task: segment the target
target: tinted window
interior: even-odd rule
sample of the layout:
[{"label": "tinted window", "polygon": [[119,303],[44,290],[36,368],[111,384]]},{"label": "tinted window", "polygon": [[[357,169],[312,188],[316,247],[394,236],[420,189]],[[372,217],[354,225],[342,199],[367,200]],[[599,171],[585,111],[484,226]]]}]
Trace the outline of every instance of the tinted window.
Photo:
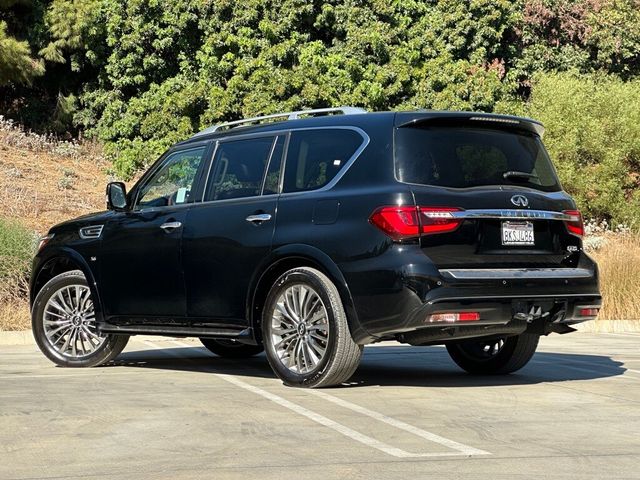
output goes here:
[{"label": "tinted window", "polygon": [[305,130],[292,132],[287,157],[283,192],[293,192],[317,189],[329,183],[344,167],[347,162],[353,155],[363,142],[362,136],[353,130],[343,129],[323,129],[319,130]]},{"label": "tinted window", "polygon": [[206,200],[218,200],[256,196],[261,194],[265,172],[271,152],[274,147],[274,137],[261,137],[249,139],[223,142],[219,144],[214,160],[213,170],[207,187]]},{"label": "tinted window", "polygon": [[521,185],[547,191],[555,191],[560,189],[554,169],[539,137],[535,135],[510,131],[470,128],[440,127],[412,128],[398,128],[396,135],[395,165],[397,179],[403,182],[459,188],[487,185]]},{"label": "tinted window", "polygon": [[265,180],[263,190],[263,194],[265,195],[278,193],[282,158],[283,154],[285,136],[279,136],[272,153]]},{"label": "tinted window", "polygon": [[192,187],[205,151],[205,146],[199,148],[181,151],[170,154],[163,163],[162,167],[145,183],[138,196],[137,208],[165,206],[186,203],[194,201],[192,197]]}]

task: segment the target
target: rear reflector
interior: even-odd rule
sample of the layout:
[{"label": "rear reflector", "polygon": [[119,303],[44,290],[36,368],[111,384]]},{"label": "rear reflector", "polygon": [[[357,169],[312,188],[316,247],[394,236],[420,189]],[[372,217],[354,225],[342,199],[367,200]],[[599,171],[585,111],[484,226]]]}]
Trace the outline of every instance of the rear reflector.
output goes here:
[{"label": "rear reflector", "polygon": [[573,234],[582,237],[584,234],[584,230],[583,221],[581,213],[577,210],[567,210],[562,212],[572,217],[572,219],[564,222],[568,231]]},{"label": "rear reflector", "polygon": [[402,240],[417,237],[421,234],[425,235],[432,234],[451,232],[457,229],[463,220],[454,217],[453,213],[461,209],[448,207],[404,206],[386,206],[378,208],[370,217],[369,221],[389,236],[395,240]]},{"label": "rear reflector", "polygon": [[432,323],[441,322],[445,322],[449,323],[456,322],[472,321],[476,321],[480,320],[480,314],[477,312],[460,312],[458,313],[441,313],[433,314],[428,317],[428,322]]},{"label": "rear reflector", "polygon": [[583,308],[579,310],[579,316],[589,317],[593,317],[597,316],[599,312],[599,308]]}]

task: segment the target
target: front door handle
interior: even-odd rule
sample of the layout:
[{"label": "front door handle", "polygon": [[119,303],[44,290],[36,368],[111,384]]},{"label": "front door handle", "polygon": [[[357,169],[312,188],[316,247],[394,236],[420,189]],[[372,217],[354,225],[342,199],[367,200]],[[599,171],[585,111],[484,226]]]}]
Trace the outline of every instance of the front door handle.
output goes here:
[{"label": "front door handle", "polygon": [[172,231],[181,227],[182,223],[177,221],[173,221],[171,222],[167,222],[161,225],[160,228],[164,230],[166,233],[170,233]]},{"label": "front door handle", "polygon": [[270,214],[266,213],[262,213],[260,214],[256,214],[250,215],[246,217],[246,221],[247,221],[251,223],[258,224],[267,221],[269,221],[272,217]]}]

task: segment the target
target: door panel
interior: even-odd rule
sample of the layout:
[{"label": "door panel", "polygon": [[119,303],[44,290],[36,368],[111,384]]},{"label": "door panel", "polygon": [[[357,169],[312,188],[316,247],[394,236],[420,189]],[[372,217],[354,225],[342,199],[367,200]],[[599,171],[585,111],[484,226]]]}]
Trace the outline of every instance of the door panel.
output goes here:
[{"label": "door panel", "polygon": [[220,323],[239,326],[247,326],[246,303],[249,284],[259,264],[270,253],[276,220],[277,195],[285,137],[272,135],[222,142],[217,146],[205,193],[205,202],[194,206],[188,213],[183,236],[183,261],[187,293],[187,310],[189,317],[215,320]]},{"label": "door panel", "polygon": [[104,228],[100,260],[103,298],[107,315],[130,317],[140,316],[159,317],[180,317],[186,314],[185,290],[180,251],[182,228],[165,229],[161,228],[165,224],[178,222],[184,225],[189,206],[176,206],[147,212],[128,212],[118,213]]},{"label": "door panel", "polygon": [[[184,267],[187,284],[187,307],[189,317],[203,317],[217,319],[225,323],[243,326],[247,324],[245,310],[248,287],[256,268],[269,253],[275,226],[275,219],[277,195],[218,202],[213,202],[195,206],[189,211],[183,238]],[[263,214],[272,216],[269,220],[249,222],[246,217]]]},{"label": "door panel", "polygon": [[188,210],[202,193],[201,179],[210,147],[208,142],[177,149],[170,152],[154,166],[132,193],[135,203],[131,211],[117,213],[105,226],[102,237],[101,270],[101,279],[105,311],[108,317],[143,317],[144,321],[172,321],[186,316],[186,295],[181,253],[182,233]]}]

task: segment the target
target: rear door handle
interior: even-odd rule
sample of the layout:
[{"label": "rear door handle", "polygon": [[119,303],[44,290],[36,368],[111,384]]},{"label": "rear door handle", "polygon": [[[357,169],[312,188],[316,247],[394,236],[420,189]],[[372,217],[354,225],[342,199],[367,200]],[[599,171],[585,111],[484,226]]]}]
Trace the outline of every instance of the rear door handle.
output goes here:
[{"label": "rear door handle", "polygon": [[273,217],[269,214],[268,213],[264,213],[260,214],[248,215],[245,220],[251,223],[258,224],[267,221],[268,221]]},{"label": "rear door handle", "polygon": [[172,221],[174,222],[167,222],[161,225],[160,228],[164,230],[166,233],[170,233],[172,231],[181,227],[183,223],[176,221]]}]

